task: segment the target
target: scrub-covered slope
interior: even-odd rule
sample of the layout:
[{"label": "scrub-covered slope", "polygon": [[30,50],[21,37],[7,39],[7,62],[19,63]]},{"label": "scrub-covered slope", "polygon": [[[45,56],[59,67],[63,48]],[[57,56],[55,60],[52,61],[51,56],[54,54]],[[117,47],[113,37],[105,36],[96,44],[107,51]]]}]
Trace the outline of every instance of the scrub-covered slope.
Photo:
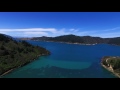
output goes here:
[{"label": "scrub-covered slope", "polygon": [[38,57],[42,55],[46,55],[50,54],[50,52],[44,48],[36,46],[34,46],[30,44],[25,41],[22,41],[18,42],[14,40],[13,39],[13,38],[6,35],[0,34],[0,75],[9,70],[13,68],[19,67],[24,65],[30,62]]}]

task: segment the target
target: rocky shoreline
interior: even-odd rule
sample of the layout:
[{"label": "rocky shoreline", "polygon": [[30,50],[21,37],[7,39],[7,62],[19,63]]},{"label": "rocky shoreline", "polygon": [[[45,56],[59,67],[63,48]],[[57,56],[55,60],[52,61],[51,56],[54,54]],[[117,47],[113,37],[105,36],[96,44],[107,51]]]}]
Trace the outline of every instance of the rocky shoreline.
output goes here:
[{"label": "rocky shoreline", "polygon": [[[117,57],[113,56],[115,57],[111,56],[104,56],[103,58],[102,56],[101,66],[105,68],[107,70],[114,74],[116,77],[120,78],[120,73],[116,72],[116,68],[115,70],[113,66],[110,62],[112,62],[118,60],[119,57],[120,59],[120,57],[116,56]],[[112,60],[114,61],[111,61]]]},{"label": "rocky shoreline", "polygon": [[120,75],[112,70],[112,69],[106,66],[101,63],[101,66],[105,68],[107,70],[114,74],[116,77],[120,78]]}]

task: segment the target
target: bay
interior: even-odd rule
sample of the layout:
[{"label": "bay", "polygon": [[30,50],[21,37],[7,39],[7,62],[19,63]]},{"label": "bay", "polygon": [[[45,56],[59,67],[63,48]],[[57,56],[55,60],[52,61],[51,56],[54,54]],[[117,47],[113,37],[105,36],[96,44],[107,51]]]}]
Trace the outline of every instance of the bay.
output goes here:
[{"label": "bay", "polygon": [[104,56],[120,56],[120,46],[115,46],[107,44],[86,45],[69,44],[54,42],[35,41],[27,41],[31,44],[41,46],[47,49],[51,52],[51,55],[48,56],[44,56],[40,57],[36,60],[22,67],[17,69],[10,73],[2,77],[3,78],[118,78],[115,76],[110,72],[105,69],[100,65],[101,59]]}]

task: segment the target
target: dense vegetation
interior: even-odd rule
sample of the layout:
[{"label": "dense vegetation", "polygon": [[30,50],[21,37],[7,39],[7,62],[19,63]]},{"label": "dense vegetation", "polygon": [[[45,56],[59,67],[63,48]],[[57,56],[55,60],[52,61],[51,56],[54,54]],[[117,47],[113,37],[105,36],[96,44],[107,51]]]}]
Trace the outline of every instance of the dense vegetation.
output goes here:
[{"label": "dense vegetation", "polygon": [[7,36],[2,34],[0,34],[0,75],[5,72],[13,68],[21,66],[28,63],[29,62],[30,62],[36,58],[41,55],[46,55],[50,54],[50,52],[44,48],[36,46],[33,46],[25,41],[22,41],[18,42]]},{"label": "dense vegetation", "polygon": [[102,60],[102,64],[106,66],[106,67],[110,67],[111,66],[113,68],[114,72],[120,73],[120,57],[118,57],[106,56],[107,57],[103,57]]}]

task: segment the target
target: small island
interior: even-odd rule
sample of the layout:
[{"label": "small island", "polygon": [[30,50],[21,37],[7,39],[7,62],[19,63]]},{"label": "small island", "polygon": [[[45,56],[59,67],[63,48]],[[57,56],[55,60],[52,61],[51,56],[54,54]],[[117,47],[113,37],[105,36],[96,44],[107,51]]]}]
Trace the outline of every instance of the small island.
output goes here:
[{"label": "small island", "polygon": [[120,78],[120,57],[118,56],[115,57],[111,56],[104,56],[102,59],[101,64],[104,68],[111,72],[116,76]]},{"label": "small island", "polygon": [[23,40],[18,41],[14,40],[15,39],[11,37],[3,34],[0,34],[0,76],[2,76],[8,73],[17,68],[25,65],[29,63],[34,60],[35,60],[39,57],[45,55],[49,55],[50,53],[49,51],[42,47],[38,46],[34,46]]}]

